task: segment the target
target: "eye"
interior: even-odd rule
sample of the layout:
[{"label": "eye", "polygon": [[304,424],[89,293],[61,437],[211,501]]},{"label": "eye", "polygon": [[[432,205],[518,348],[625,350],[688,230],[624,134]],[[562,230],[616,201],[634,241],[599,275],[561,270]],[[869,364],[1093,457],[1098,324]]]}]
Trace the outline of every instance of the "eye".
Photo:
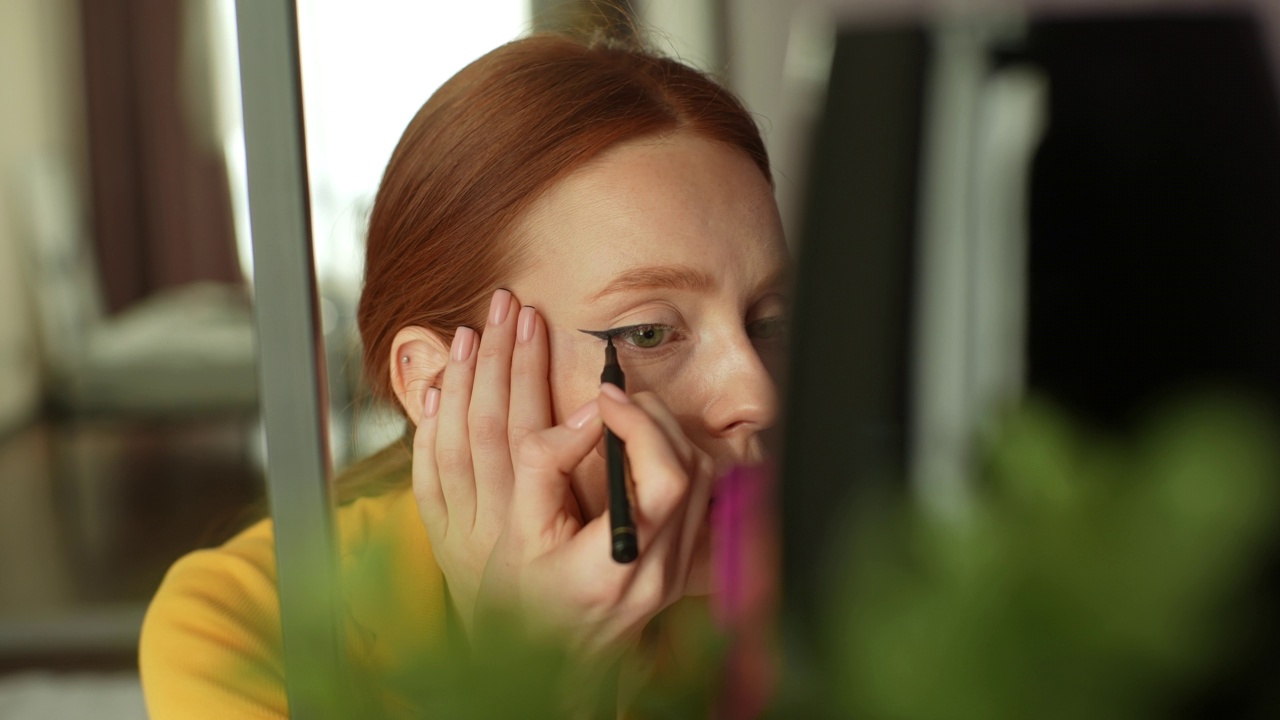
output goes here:
[{"label": "eye", "polygon": [[769,341],[776,341],[785,339],[788,335],[789,325],[787,318],[779,316],[759,319],[747,324],[748,335],[753,339]]},{"label": "eye", "polygon": [[666,343],[674,328],[662,325],[642,325],[625,328],[620,328],[611,333],[611,337],[620,338],[636,348],[645,349],[654,349]]}]

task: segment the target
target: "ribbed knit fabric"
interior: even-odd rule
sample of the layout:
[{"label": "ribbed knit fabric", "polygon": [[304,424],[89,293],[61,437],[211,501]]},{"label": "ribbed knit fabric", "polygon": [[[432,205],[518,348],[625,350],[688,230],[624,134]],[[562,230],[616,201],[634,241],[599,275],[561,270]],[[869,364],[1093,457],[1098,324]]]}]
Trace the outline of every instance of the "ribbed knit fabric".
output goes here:
[{"label": "ribbed knit fabric", "polygon": [[[284,719],[288,717],[281,652],[281,636],[272,527],[269,519],[250,527],[219,548],[194,552],[177,561],[168,573],[146,613],[138,657],[150,720]],[[397,667],[424,648],[443,647],[447,637],[443,583],[411,493],[407,488],[376,497],[357,500],[337,511],[347,612],[347,643],[352,656],[371,672]]]}]

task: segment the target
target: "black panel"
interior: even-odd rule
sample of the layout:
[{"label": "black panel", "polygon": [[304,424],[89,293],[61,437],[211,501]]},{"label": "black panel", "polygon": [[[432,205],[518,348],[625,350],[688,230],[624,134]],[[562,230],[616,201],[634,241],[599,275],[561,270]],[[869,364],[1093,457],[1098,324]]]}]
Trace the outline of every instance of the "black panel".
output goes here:
[{"label": "black panel", "polygon": [[1276,403],[1280,398],[1280,116],[1259,26],[1245,15],[1105,19],[1038,23],[1029,43],[1032,59],[1047,71],[1051,82],[1051,126],[1035,164],[1031,198],[1029,370],[1031,385],[1098,422],[1125,423],[1152,401],[1193,384],[1224,382],[1247,387]]},{"label": "black panel", "polygon": [[782,488],[786,603],[793,618],[803,623],[810,615],[822,575],[814,562],[833,533],[854,488],[882,478],[900,478],[905,452],[908,363],[908,304],[923,83],[926,61],[926,39],[919,29],[846,32],[838,38],[824,111],[813,143],[798,274]]}]

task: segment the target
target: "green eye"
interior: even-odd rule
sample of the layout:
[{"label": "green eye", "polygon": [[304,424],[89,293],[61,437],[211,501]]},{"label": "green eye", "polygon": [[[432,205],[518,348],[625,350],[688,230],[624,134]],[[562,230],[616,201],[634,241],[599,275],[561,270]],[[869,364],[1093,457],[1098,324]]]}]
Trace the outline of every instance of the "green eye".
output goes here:
[{"label": "green eye", "polygon": [[788,322],[786,318],[780,317],[772,317],[755,321],[748,324],[748,335],[754,339],[763,340],[776,340],[786,338],[788,327]]},{"label": "green eye", "polygon": [[669,328],[654,325],[641,327],[627,332],[623,336],[629,344],[642,349],[650,349],[655,348],[663,344],[669,332]]}]

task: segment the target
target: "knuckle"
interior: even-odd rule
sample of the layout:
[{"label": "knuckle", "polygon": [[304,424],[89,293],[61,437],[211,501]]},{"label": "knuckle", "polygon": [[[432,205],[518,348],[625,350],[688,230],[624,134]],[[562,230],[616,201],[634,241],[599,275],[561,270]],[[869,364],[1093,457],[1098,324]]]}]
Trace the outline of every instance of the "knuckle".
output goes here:
[{"label": "knuckle", "polygon": [[488,523],[477,523],[474,529],[473,536],[477,542],[473,547],[473,553],[475,564],[480,568],[486,562],[503,531],[503,525]]},{"label": "knuckle", "polygon": [[511,372],[513,377],[530,378],[535,378],[540,376],[545,379],[547,373],[545,360],[540,360],[530,348],[528,344],[519,344],[512,355]]},{"label": "knuckle", "polygon": [[528,433],[520,443],[517,454],[517,461],[521,466],[531,468],[542,468],[554,462],[554,451],[550,442],[543,435],[536,433]]},{"label": "knuckle", "polygon": [[470,432],[473,443],[484,445],[495,445],[505,442],[507,437],[506,418],[485,414],[472,417],[469,422]]},{"label": "knuckle", "polygon": [[436,454],[437,464],[441,472],[451,474],[462,474],[470,471],[471,459],[469,451],[452,447],[448,448],[438,448]]},{"label": "knuckle", "polygon": [[526,438],[533,432],[530,428],[521,426],[515,426],[508,429],[508,442],[510,447],[518,450],[523,444]]},{"label": "knuckle", "polygon": [[629,395],[630,399],[634,402],[645,406],[649,406],[653,404],[662,405],[662,401],[654,392],[647,390],[633,392]]},{"label": "knuckle", "polygon": [[664,511],[676,505],[684,499],[689,487],[688,479],[679,473],[663,473],[652,483],[651,496],[656,505]]},{"label": "knuckle", "polygon": [[662,607],[666,592],[662,583],[654,582],[642,582],[635,585],[632,590],[632,602],[643,612],[648,613]]},{"label": "knuckle", "polygon": [[529,363],[517,359],[513,361],[511,368],[511,376],[513,380],[524,380],[531,379],[534,375],[533,369]]},{"label": "knuckle", "polygon": [[509,354],[506,348],[500,344],[495,342],[485,343],[482,342],[479,351],[478,358],[482,361],[495,361],[505,359]]},{"label": "knuckle", "polygon": [[578,587],[577,592],[577,601],[587,607],[613,607],[619,605],[625,596],[625,586],[615,582],[606,582],[604,583],[594,583]]}]

